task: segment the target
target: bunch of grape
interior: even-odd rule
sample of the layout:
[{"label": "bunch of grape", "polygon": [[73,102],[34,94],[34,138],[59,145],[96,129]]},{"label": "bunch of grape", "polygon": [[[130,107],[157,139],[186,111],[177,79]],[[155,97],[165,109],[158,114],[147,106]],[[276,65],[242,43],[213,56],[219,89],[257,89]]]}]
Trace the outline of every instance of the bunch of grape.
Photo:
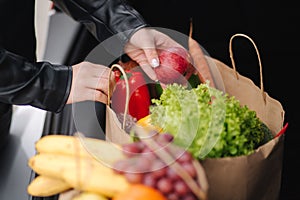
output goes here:
[{"label": "bunch of grape", "polygon": [[[118,173],[123,174],[130,183],[140,183],[158,189],[168,200],[196,200],[197,198],[190,189],[186,183],[175,170],[171,167],[175,162],[180,165],[195,181],[197,178],[197,172],[192,162],[193,158],[191,154],[183,149],[176,146],[172,145],[173,137],[171,134],[165,133],[161,133],[149,138],[159,145],[159,149],[150,148],[148,143],[144,141],[148,139],[138,141],[133,143],[129,143],[122,146],[124,154],[126,155],[126,159],[116,162],[113,169]],[[170,153],[174,159],[168,163],[163,162],[157,155],[163,149]]]}]

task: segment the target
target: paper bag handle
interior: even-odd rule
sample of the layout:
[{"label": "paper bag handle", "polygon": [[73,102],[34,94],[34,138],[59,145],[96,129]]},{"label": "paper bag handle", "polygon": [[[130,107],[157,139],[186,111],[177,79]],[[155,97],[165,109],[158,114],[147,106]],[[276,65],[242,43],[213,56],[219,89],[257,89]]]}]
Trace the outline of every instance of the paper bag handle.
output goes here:
[{"label": "paper bag handle", "polygon": [[[111,76],[114,68],[118,68],[121,72],[124,78],[126,86],[126,94],[125,105],[123,121],[122,125],[122,129],[125,130],[126,118],[128,112],[129,100],[129,84],[127,75],[122,66],[121,66],[117,64],[113,64],[110,69],[109,74],[109,79]],[[111,92],[110,85],[111,85],[109,82],[108,87],[108,105],[110,105],[111,99]]]},{"label": "paper bag handle", "polygon": [[265,103],[266,101],[266,94],[264,92],[263,76],[262,71],[262,67],[260,55],[257,47],[254,41],[248,36],[244,34],[238,33],[236,34],[234,34],[230,39],[229,46],[229,50],[232,66],[235,73],[237,79],[239,79],[235,64],[235,62],[233,56],[232,46],[232,42],[235,37],[240,36],[248,39],[253,45],[255,49],[258,59],[260,71],[260,86],[261,92]]}]

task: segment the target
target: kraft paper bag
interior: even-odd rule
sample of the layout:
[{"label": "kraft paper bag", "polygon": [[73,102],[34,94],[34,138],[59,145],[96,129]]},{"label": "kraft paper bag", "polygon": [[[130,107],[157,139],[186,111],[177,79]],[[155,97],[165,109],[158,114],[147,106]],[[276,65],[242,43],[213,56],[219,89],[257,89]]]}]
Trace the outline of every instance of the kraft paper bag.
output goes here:
[{"label": "kraft paper bag", "polygon": [[[116,113],[110,108],[110,104],[109,102],[106,106],[106,118],[105,133],[106,141],[109,141],[118,144],[122,144],[131,142],[130,134],[126,132],[125,129],[126,120],[126,116],[128,112],[129,98],[129,90],[128,79],[124,70],[120,65],[116,64],[114,64],[110,69],[110,76],[112,75],[111,74],[115,68],[119,69],[124,77],[126,85],[128,90],[127,91],[124,114],[123,120],[122,124],[117,117]],[[110,88],[109,90],[108,99],[110,100],[111,96],[110,94],[111,90]]]},{"label": "kraft paper bag", "polygon": [[106,141],[109,141],[118,144],[122,144],[132,142],[130,138],[130,137],[129,133],[126,132],[124,128],[121,124],[117,117],[115,112],[107,105],[106,108],[106,126],[105,130],[106,134],[105,133],[106,139]]},{"label": "kraft paper bag", "polygon": [[[279,198],[281,183],[282,166],[284,145],[284,135],[273,139],[267,143],[261,146],[253,153],[247,156],[220,158],[211,158],[201,161],[202,165],[205,170],[210,187],[208,193],[208,200],[252,200],[256,199],[263,200],[275,200]],[[253,40],[244,34],[235,34],[230,41],[230,50],[233,68],[231,68],[220,61],[213,58],[207,58],[209,62],[214,62],[219,70],[223,79],[226,93],[237,98],[242,105],[246,105],[252,110],[256,111],[258,117],[267,125],[274,135],[274,136],[282,130],[284,121],[284,111],[281,103],[267,94],[263,89],[262,70],[259,54]],[[234,61],[232,55],[232,39],[237,36],[242,36],[248,38],[253,44],[256,49],[259,60],[261,81],[260,88],[255,85],[252,80],[239,74],[236,70]]]},{"label": "kraft paper bag", "polygon": [[[207,177],[209,187],[208,192],[208,200],[275,200],[279,198],[281,183],[282,166],[284,145],[284,134],[273,139],[267,143],[261,146],[252,154],[245,156],[218,158],[207,158],[201,162]],[[220,74],[224,84],[225,92],[239,100],[242,105],[246,105],[252,110],[256,111],[258,117],[265,123],[275,136],[278,133],[283,130],[284,116],[285,112],[280,102],[268,95],[264,90],[263,84],[262,69],[259,53],[253,40],[246,35],[242,34],[235,34],[230,41],[230,49],[232,64],[232,68],[222,62],[212,57],[205,56],[209,65],[215,65]],[[258,56],[260,71],[260,87],[256,86],[253,81],[237,72],[232,55],[232,39],[237,36],[241,36],[250,40],[253,44],[256,50]],[[112,142],[120,144],[129,142],[130,138],[129,134],[125,132],[117,118],[113,110],[107,104],[106,121],[106,139]]]}]

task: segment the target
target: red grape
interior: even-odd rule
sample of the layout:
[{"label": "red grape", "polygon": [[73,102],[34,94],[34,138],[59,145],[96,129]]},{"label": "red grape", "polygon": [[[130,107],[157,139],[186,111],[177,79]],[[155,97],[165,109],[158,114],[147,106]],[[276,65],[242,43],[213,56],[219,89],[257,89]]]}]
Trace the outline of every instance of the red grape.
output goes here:
[{"label": "red grape", "polygon": [[144,177],[143,173],[134,173],[128,172],[123,174],[125,175],[127,181],[133,184],[141,183],[143,179],[143,175]]},{"label": "red grape", "polygon": [[138,143],[126,143],[128,144],[123,144],[122,147],[123,152],[126,156],[130,157],[134,156],[142,151],[142,150],[139,145]]},{"label": "red grape", "polygon": [[167,172],[167,176],[170,180],[175,181],[181,178],[179,176],[172,168],[168,167]]},{"label": "red grape", "polygon": [[167,144],[173,141],[173,137],[174,139],[173,135],[166,133],[161,133],[163,134],[159,134],[156,139],[156,141],[157,143],[162,145]]},{"label": "red grape", "polygon": [[191,177],[195,178],[197,175],[196,169],[195,169],[194,165],[190,162],[186,162],[182,164],[182,166]]},{"label": "red grape", "polygon": [[188,186],[181,180],[180,180],[176,182],[175,182],[174,186],[174,190],[177,195],[182,197],[183,196],[188,194],[189,190]]},{"label": "red grape", "polygon": [[170,193],[173,189],[173,186],[171,181],[167,178],[163,178],[165,177],[162,178],[157,181],[157,186],[156,186],[159,190],[160,191],[164,194]]},{"label": "red grape", "polygon": [[[116,172],[124,174],[128,182],[133,183],[140,183],[157,189],[169,200],[197,200],[197,198],[179,174],[174,169],[171,165],[175,162],[178,164],[195,180],[197,179],[197,172],[193,164],[193,158],[191,153],[178,146],[170,145],[173,141],[173,135],[166,133],[154,134],[152,138],[146,138],[148,139],[154,139],[157,144],[160,145],[159,149],[154,149],[144,140],[128,144],[124,144],[122,147],[127,158],[122,161],[116,162],[114,167]],[[166,163],[161,160],[159,154],[164,147],[174,158],[171,163]]]},{"label": "red grape", "polygon": [[147,175],[146,173],[143,179],[143,184],[144,184],[151,187],[155,187],[156,185],[157,180],[153,177],[151,173],[147,173]]},{"label": "red grape", "polygon": [[197,200],[198,199],[194,194],[190,193],[188,194],[183,197],[182,196],[182,200]]},{"label": "red grape", "polygon": [[166,195],[166,196],[168,200],[180,200],[179,196],[178,196],[174,193],[170,193]]},{"label": "red grape", "polygon": [[177,160],[179,163],[190,162],[193,160],[192,155],[188,152],[182,149],[176,151],[176,156]]},{"label": "red grape", "polygon": [[115,172],[121,174],[125,172],[123,171],[127,171],[128,166],[129,168],[129,162],[128,164],[127,160],[120,160],[116,162],[115,162],[113,166],[113,168]]},{"label": "red grape", "polygon": [[166,165],[162,162],[158,160],[154,160],[152,164],[152,168],[151,166],[152,172],[151,171],[152,176],[155,176],[153,177],[158,178],[162,177],[166,175],[167,169]]},{"label": "red grape", "polygon": [[151,165],[152,161],[148,158],[144,156],[140,155],[136,161],[136,168],[137,172],[146,173],[144,172],[149,172],[151,169]]}]

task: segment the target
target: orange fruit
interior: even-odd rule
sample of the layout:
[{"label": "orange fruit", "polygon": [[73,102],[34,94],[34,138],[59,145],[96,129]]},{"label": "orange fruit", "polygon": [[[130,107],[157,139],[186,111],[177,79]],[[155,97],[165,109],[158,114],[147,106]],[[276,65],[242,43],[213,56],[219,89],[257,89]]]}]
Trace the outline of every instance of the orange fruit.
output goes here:
[{"label": "orange fruit", "polygon": [[141,184],[133,184],[129,186],[128,189],[116,195],[112,200],[167,200],[167,198],[163,196],[164,195],[154,188]]}]

